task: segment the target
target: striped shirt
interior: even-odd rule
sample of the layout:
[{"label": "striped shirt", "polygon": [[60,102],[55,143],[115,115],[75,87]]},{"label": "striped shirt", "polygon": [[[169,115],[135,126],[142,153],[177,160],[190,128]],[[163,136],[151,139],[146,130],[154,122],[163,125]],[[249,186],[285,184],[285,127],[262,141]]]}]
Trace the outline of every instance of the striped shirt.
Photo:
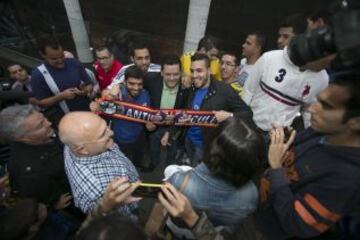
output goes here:
[{"label": "striped shirt", "polygon": [[[79,157],[74,155],[71,151],[68,146],[65,146],[64,151],[65,169],[71,188],[75,206],[80,208],[84,213],[88,213],[93,210],[100,200],[107,186],[115,177],[124,176],[128,177],[129,182],[135,182],[140,178],[134,166],[119,149],[115,143],[111,149],[98,155],[89,157]],[[117,210],[124,215],[130,217],[134,217],[133,213],[137,208],[137,203],[130,203],[132,204],[123,205]]]},{"label": "striped shirt", "polygon": [[[114,85],[119,84],[124,82],[125,74],[126,69],[129,67],[134,65],[135,64],[130,64],[122,67],[118,73],[114,78],[112,82],[108,87],[108,89],[111,89]],[[156,73],[160,72],[161,70],[161,66],[157,64],[152,63],[151,62],[147,71],[149,73],[153,72]]]},{"label": "striped shirt", "polygon": [[290,126],[302,107],[308,105],[316,100],[316,95],[322,90],[327,87],[329,79],[325,71],[316,72],[308,70],[302,71],[291,62],[287,53],[287,47],[283,50],[276,50],[265,53],[258,59],[252,70],[251,74],[245,83],[243,90],[243,99],[251,108],[254,114],[253,119],[258,127],[265,131],[270,131],[273,122],[277,125],[285,127]]}]

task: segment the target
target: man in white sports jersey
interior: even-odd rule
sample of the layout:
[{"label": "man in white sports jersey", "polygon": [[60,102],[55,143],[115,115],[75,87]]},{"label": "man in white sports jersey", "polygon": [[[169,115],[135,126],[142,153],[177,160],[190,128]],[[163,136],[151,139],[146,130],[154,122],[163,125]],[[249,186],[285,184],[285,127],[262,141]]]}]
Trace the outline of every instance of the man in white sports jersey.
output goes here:
[{"label": "man in white sports jersey", "polygon": [[288,49],[286,46],[284,50],[275,50],[264,53],[258,60],[255,65],[251,75],[244,85],[244,92],[243,99],[251,108],[253,112],[253,118],[257,126],[264,131],[269,131],[274,123],[284,127],[291,126],[294,119],[302,109],[306,109],[308,105],[316,100],[316,95],[328,85],[328,74],[323,70],[319,72],[315,72],[310,70],[302,70],[291,62],[288,55]]}]

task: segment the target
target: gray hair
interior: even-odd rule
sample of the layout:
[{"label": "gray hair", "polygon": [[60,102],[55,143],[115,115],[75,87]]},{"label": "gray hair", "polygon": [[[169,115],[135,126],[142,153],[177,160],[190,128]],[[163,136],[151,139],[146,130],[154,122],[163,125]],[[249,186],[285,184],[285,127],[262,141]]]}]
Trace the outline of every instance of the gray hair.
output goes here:
[{"label": "gray hair", "polygon": [[34,111],[35,110],[33,106],[28,104],[29,105],[17,105],[5,108],[0,113],[0,139],[4,141],[5,142],[10,142],[15,140],[15,138],[21,136],[25,134],[25,132],[21,127],[21,125],[26,118],[31,115]]}]

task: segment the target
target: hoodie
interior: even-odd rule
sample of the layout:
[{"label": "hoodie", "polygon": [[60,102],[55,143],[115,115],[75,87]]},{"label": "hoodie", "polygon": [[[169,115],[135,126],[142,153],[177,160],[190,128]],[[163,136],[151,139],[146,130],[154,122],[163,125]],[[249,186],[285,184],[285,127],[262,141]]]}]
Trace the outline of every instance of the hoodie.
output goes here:
[{"label": "hoodie", "polygon": [[309,129],[300,134],[296,139],[291,153],[284,162],[283,168],[277,169],[269,169],[262,180],[260,189],[262,203],[255,216],[258,227],[264,235],[271,239],[286,239],[292,237],[306,238],[318,235],[327,230],[343,216],[353,210],[360,202],[360,148],[329,145],[324,140],[324,135],[316,133],[311,129]]}]

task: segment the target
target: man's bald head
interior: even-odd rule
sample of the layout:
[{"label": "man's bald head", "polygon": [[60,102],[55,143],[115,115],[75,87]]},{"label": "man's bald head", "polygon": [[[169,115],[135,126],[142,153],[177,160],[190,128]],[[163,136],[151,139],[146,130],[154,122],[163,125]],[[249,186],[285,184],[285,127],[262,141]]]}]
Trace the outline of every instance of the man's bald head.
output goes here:
[{"label": "man's bald head", "polygon": [[59,124],[59,135],[62,142],[70,147],[71,150],[76,154],[82,156],[90,156],[99,154],[106,151],[108,149],[113,145],[113,141],[111,137],[113,136],[113,132],[108,128],[105,121],[97,115],[93,113],[89,112],[71,112],[62,118]]}]

